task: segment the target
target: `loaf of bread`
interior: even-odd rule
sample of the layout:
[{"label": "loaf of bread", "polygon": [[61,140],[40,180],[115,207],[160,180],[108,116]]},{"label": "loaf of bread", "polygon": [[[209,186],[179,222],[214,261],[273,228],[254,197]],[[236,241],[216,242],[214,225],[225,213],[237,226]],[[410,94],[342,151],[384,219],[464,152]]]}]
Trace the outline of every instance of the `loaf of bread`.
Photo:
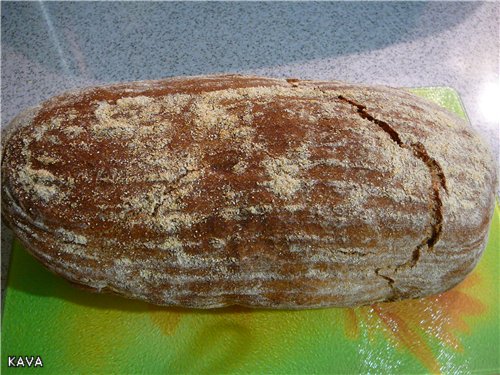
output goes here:
[{"label": "loaf of bread", "polygon": [[160,305],[211,308],[232,305],[286,309],[351,306],[425,296],[447,290],[461,281],[475,266],[485,246],[495,201],[496,169],[488,148],[463,120],[445,110],[403,90],[349,84],[336,81],[311,81],[228,75],[214,75],[116,84],[69,92],[50,99],[18,115],[3,133],[2,165],[2,216],[30,253],[45,266],[71,282],[95,291],[110,292]]}]

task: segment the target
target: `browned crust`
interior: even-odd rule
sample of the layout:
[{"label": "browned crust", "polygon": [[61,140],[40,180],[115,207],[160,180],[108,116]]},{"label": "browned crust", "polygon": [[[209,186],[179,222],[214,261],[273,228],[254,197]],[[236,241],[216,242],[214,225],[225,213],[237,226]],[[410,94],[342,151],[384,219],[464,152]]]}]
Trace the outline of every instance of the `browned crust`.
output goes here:
[{"label": "browned crust", "polygon": [[3,134],[2,167],[2,215],[29,251],[47,267],[72,282],[97,291],[108,291],[158,304],[208,308],[234,304],[272,308],[304,308],[359,305],[377,301],[419,297],[449,289],[471,271],[484,249],[494,204],[496,170],[487,147],[461,118],[402,90],[334,82],[287,80],[229,75],[176,78],[105,86],[64,93],[20,114]]}]

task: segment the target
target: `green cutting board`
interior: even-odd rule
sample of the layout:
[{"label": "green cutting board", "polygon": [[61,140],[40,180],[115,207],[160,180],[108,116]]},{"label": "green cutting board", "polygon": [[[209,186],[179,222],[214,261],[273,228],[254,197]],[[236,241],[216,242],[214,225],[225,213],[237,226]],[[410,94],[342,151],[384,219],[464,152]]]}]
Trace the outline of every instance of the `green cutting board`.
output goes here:
[{"label": "green cutting board", "polygon": [[[3,320],[1,370],[6,374],[45,372],[51,374],[159,374],[178,373],[201,374],[230,373],[280,374],[339,373],[477,373],[492,374],[500,372],[499,333],[499,211],[497,207],[491,229],[488,246],[477,268],[460,285],[445,293],[423,299],[379,304],[353,309],[343,308],[297,311],[277,311],[255,310],[239,307],[202,311],[174,308],[162,308],[109,295],[97,295],[76,289],[44,268],[27,253],[18,241],[14,242]],[[421,88],[410,90],[466,117],[457,92],[448,88]],[[40,356],[44,367],[8,368],[8,356]]]}]

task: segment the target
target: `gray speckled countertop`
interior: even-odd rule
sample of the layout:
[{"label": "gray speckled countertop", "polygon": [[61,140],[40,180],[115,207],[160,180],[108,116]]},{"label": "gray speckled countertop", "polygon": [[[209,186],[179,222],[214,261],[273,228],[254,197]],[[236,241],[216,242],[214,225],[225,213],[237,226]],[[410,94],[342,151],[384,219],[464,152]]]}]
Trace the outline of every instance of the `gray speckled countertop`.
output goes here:
[{"label": "gray speckled countertop", "polygon": [[[405,87],[424,86],[451,86],[460,93],[473,126],[489,141],[498,159],[500,90],[499,81],[499,3],[433,3],[317,2],[313,3],[259,2],[222,3],[210,2],[70,2],[39,2],[2,2],[2,83],[2,126],[6,125],[19,111],[64,90],[101,83],[161,78],[170,76],[233,72],[279,77],[295,77],[307,79],[331,79]],[[8,267],[12,234],[2,225],[2,296]]]}]

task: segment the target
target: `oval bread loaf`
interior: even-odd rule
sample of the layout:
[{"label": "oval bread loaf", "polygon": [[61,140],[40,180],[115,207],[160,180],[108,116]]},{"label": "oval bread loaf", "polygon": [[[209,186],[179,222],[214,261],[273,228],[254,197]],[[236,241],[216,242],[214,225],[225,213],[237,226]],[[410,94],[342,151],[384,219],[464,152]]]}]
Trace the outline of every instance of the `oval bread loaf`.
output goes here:
[{"label": "oval bread loaf", "polygon": [[72,282],[97,291],[107,291],[157,304],[209,308],[238,304],[255,307],[291,309],[357,305],[419,297],[445,291],[458,283],[473,269],[485,246],[495,198],[496,170],[487,147],[463,120],[439,107],[402,90],[385,87],[369,87],[338,82],[289,80],[233,75],[215,75],[127,83],[85,89],[60,95],[20,114],[4,133],[2,157],[2,216],[30,252],[49,269]]}]

